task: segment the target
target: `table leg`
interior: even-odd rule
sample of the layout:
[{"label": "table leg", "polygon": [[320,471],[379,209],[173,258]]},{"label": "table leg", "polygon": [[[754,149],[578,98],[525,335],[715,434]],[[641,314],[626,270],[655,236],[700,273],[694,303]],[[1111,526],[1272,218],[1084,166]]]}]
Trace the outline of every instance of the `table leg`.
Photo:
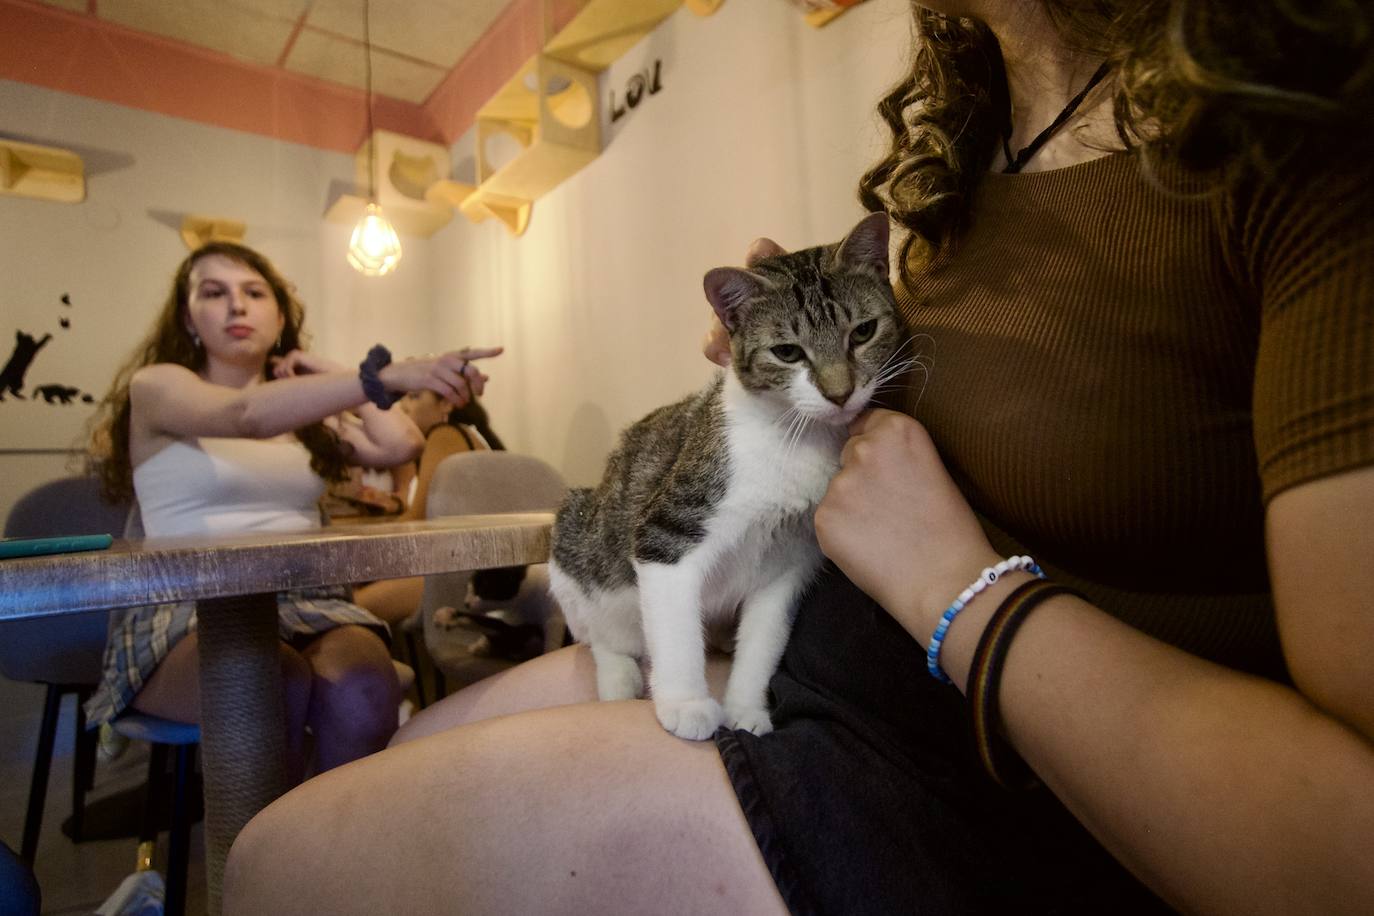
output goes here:
[{"label": "table leg", "polygon": [[273,593],[197,601],[200,658],[202,765],[204,775],[206,856],[208,909],[211,916],[220,914],[224,865],[235,837],[253,816],[285,791],[286,718],[278,652],[277,602]]}]

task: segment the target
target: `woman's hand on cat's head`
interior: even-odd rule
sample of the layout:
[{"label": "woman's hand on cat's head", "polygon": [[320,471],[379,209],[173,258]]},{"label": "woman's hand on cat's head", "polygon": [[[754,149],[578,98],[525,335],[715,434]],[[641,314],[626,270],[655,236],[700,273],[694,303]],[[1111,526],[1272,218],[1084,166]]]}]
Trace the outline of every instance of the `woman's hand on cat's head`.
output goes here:
[{"label": "woman's hand on cat's head", "polygon": [[723,324],[712,314],[709,326],[703,337],[702,344],[702,351],[709,360],[723,367],[729,367],[731,360],[731,355],[730,339],[727,331]]},{"label": "woman's hand on cat's head", "polygon": [[[703,337],[702,348],[704,355],[712,362],[723,367],[729,367],[731,360],[730,338],[727,331],[713,313],[709,326]],[[746,255],[745,263],[748,268],[762,259],[788,253],[777,242],[765,237],[761,237],[754,240],[750,245]]]}]

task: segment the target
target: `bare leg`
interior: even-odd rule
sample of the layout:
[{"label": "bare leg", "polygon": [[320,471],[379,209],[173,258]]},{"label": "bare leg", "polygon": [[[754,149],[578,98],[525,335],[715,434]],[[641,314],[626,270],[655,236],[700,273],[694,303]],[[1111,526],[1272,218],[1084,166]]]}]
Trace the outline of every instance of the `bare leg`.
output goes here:
[{"label": "bare leg", "polygon": [[354,589],[354,603],[366,609],[394,628],[410,618],[418,608],[422,599],[424,577],[409,577],[400,579],[382,580],[369,583]]},{"label": "bare leg", "polygon": [[365,627],[350,625],[327,630],[306,646],[301,653],[314,675],[307,720],[315,736],[316,770],[321,772],[381,750],[395,731],[401,694],[396,672],[383,640]]},{"label": "bare leg", "polygon": [[[132,701],[134,710],[176,721],[200,723],[199,639],[197,633],[193,632],[173,646]],[[305,725],[311,701],[312,677],[309,664],[302,655],[284,643],[278,646],[286,706],[287,744],[286,772],[289,785],[295,785],[303,779],[305,758]]]},{"label": "bare leg", "polygon": [[[536,658],[477,682],[433,705],[414,716],[399,730],[392,741],[393,745],[480,720],[531,710],[594,701],[598,700],[595,665],[590,651],[586,645],[576,644]],[[706,675],[711,694],[719,699],[723,695],[730,668],[730,658],[713,653],[707,656]]]},{"label": "bare leg", "polygon": [[728,913],[773,914],[785,912],[713,745],[678,740],[661,729],[648,702],[629,701],[564,706],[489,719],[398,746],[307,782],[261,812],[237,838],[225,876],[226,914],[427,912],[514,913]]}]

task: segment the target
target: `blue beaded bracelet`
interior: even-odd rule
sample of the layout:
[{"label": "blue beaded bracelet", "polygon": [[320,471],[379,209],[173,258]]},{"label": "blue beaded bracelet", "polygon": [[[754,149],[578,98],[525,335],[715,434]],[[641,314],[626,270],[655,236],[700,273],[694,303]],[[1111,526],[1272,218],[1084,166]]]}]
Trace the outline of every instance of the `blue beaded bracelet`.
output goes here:
[{"label": "blue beaded bracelet", "polygon": [[940,653],[944,639],[953,620],[976,596],[1009,572],[1021,570],[1028,571],[1043,579],[1046,575],[1030,556],[1011,556],[992,567],[985,568],[976,580],[960,593],[943,614],[934,631],[926,653],[928,673],[937,680],[948,685],[951,681],[940,665]]},{"label": "blue beaded bracelet", "polygon": [[379,377],[379,371],[392,363],[389,349],[378,343],[369,350],[365,359],[359,364],[359,378],[363,392],[369,401],[383,410],[387,410],[403,397],[402,393],[388,392]]}]

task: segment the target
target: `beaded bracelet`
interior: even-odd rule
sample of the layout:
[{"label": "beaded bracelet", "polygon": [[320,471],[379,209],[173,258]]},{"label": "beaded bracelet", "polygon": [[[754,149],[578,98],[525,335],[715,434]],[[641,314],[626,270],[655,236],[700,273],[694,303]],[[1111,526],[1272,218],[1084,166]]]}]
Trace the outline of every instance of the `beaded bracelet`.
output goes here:
[{"label": "beaded bracelet", "polygon": [[953,620],[977,595],[996,582],[1004,575],[1012,571],[1025,570],[1033,573],[1043,579],[1045,574],[1030,556],[1012,556],[991,567],[985,568],[977,579],[964,589],[945,611],[935,629],[927,650],[927,666],[929,674],[941,683],[952,683],[939,664],[939,656],[945,636]]},{"label": "beaded bracelet", "polygon": [[1010,644],[1018,628],[1035,608],[1047,599],[1059,595],[1082,596],[1068,587],[1041,579],[1022,584],[999,605],[983,632],[971,662],[967,693],[972,719],[972,729],[976,752],[985,771],[999,785],[1007,789],[1028,789],[1039,783],[1030,768],[999,734],[998,687]]},{"label": "beaded bracelet", "polygon": [[369,349],[366,358],[359,364],[359,377],[363,392],[369,401],[383,410],[387,410],[403,397],[402,393],[388,392],[377,374],[391,363],[391,354],[385,346],[378,344]]}]

